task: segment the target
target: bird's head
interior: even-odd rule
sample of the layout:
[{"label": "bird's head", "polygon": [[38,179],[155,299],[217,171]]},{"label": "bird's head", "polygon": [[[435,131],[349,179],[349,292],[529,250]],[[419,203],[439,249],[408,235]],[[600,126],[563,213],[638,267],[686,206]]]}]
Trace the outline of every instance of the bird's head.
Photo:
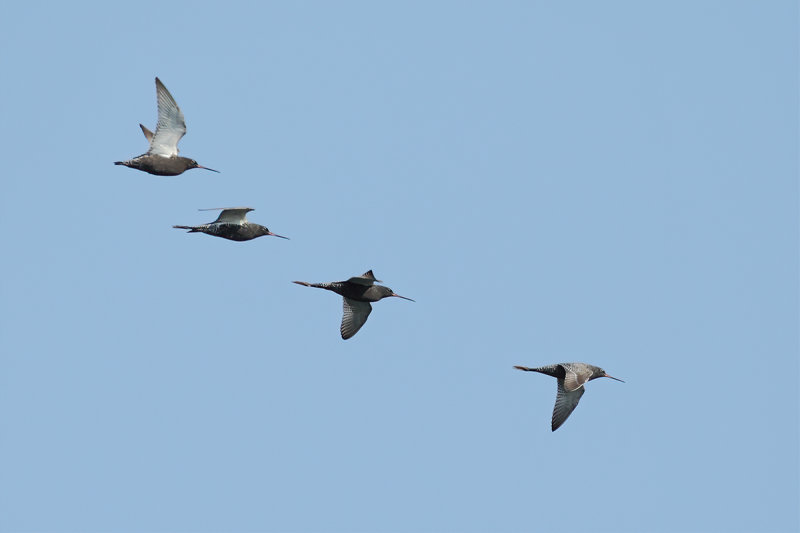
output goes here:
[{"label": "bird's head", "polygon": [[206,167],[199,165],[195,160],[191,159],[188,160],[189,168],[198,168],[207,170],[219,173],[219,171]]},{"label": "bird's head", "polygon": [[276,234],[270,231],[267,227],[259,225],[258,227],[259,231],[259,236],[273,236],[288,240],[290,238],[280,235]]},{"label": "bird's head", "polygon": [[594,377],[605,377],[625,383],[624,382],[624,381],[620,379],[614,377],[607,374],[606,371],[600,368]]},{"label": "bird's head", "polygon": [[376,285],[374,287],[378,292],[380,299],[388,297],[396,297],[404,299],[411,301],[415,301],[412,299],[407,297],[401,296],[393,292],[390,288],[384,286]]}]

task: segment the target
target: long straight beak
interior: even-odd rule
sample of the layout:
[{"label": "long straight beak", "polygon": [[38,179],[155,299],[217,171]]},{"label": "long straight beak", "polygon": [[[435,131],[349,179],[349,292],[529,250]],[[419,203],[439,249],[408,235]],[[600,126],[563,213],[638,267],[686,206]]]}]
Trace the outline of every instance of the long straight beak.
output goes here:
[{"label": "long straight beak", "polygon": [[280,235],[270,232],[268,232],[268,235],[277,237],[289,240],[289,238],[284,236]]},{"label": "long straight beak", "polygon": [[414,302],[416,301],[412,299],[407,297],[401,296],[395,293],[392,293],[391,296],[400,298],[404,299]]},{"label": "long straight beak", "polygon": [[198,165],[197,168],[203,169],[211,171],[218,173],[220,173],[220,171],[206,167]]},{"label": "long straight beak", "polygon": [[611,378],[611,379],[619,381],[624,383],[626,382],[622,380],[614,377],[607,374],[606,373],[604,377]]}]

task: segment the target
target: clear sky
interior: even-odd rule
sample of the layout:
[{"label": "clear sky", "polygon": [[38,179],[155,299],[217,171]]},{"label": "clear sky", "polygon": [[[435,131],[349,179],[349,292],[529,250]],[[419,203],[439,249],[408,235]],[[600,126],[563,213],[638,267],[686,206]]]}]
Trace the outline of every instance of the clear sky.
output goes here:
[{"label": "clear sky", "polygon": [[[0,531],[9,532],[787,532],[798,531],[798,6],[791,1],[586,2],[16,2],[5,4],[0,22],[3,261],[0,326]],[[137,123],[156,126],[155,76],[159,76],[183,110],[189,128],[180,152],[222,173],[197,170],[166,179],[111,164],[147,150]],[[342,280],[370,269],[397,293],[416,299],[379,301],[365,327],[350,341],[340,339],[341,297],[290,283]],[[549,430],[556,380],[512,369],[567,361],[595,363],[626,382],[593,380],[571,418],[555,434]],[[266,237],[242,244],[170,228],[212,221],[215,215],[197,208],[252,206],[251,219],[292,240]]]}]

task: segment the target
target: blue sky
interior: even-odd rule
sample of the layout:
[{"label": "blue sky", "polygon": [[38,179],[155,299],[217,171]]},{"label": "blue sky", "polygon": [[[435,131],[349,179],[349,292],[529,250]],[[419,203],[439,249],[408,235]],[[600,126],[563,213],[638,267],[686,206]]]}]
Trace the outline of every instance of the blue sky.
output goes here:
[{"label": "blue sky", "polygon": [[[798,527],[798,10],[796,2],[361,2],[8,4],[0,23],[3,172],[1,203],[5,233],[0,318],[0,530],[11,532],[245,532],[796,531]],[[187,118],[181,153],[220,171],[157,177],[111,164],[147,150],[137,123],[156,126],[155,75],[169,88]],[[340,297],[290,283],[341,280],[368,270],[414,303],[392,298],[377,303],[367,325],[349,342],[339,339]],[[549,430],[556,380],[511,368],[583,360],[627,381],[593,380],[574,414],[555,434]],[[214,219],[199,207],[254,206],[249,218],[292,240],[265,238],[242,244],[171,229]]]}]

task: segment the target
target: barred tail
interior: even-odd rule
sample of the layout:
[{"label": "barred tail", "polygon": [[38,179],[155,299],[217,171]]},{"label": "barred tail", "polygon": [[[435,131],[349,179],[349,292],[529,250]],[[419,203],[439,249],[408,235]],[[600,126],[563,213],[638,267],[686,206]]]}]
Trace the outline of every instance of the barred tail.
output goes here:
[{"label": "barred tail", "polygon": [[173,228],[179,229],[183,229],[190,230],[187,232],[198,232],[201,230],[197,227],[184,226],[178,225],[174,225]]},{"label": "barred tail", "polygon": [[513,367],[519,370],[536,372],[558,378],[564,378],[564,369],[559,365],[549,365],[547,366],[539,367],[535,367],[515,366]]},{"label": "barred tail", "polygon": [[304,286],[308,287],[321,288],[327,288],[331,284],[327,283],[312,283],[301,281],[293,281],[293,283]]}]

